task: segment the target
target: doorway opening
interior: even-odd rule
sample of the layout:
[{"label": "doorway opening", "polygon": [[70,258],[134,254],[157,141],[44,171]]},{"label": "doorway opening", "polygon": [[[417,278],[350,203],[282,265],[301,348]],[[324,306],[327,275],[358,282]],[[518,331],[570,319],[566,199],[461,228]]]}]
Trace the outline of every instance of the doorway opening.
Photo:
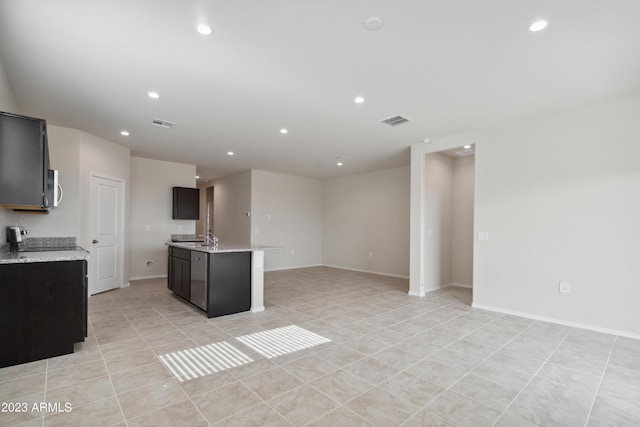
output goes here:
[{"label": "doorway opening", "polygon": [[89,260],[88,294],[93,295],[123,286],[124,264],[124,181],[114,178],[92,174],[90,175],[88,233],[91,256]]},{"label": "doorway opening", "polygon": [[451,143],[412,145],[411,156],[411,186],[409,295],[422,296],[429,292],[448,286],[459,286],[473,289],[474,204],[475,194],[475,155],[478,144],[462,145]]},{"label": "doorway opening", "polygon": [[470,145],[426,154],[424,158],[424,216],[422,220],[424,229],[423,274],[425,292],[450,286],[473,288],[473,270],[475,159],[474,147]]}]

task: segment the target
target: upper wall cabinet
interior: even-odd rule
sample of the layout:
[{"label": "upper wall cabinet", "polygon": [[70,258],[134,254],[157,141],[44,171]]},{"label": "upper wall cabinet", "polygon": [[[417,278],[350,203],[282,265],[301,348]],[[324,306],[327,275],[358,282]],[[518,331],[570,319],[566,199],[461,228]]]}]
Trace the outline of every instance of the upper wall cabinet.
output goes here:
[{"label": "upper wall cabinet", "polygon": [[13,209],[45,210],[51,206],[51,198],[48,191],[48,177],[49,161],[46,134],[46,124],[44,120],[7,113],[0,112],[0,204]]},{"label": "upper wall cabinet", "polygon": [[173,209],[172,218],[176,219],[199,220],[199,194],[200,190],[197,188],[173,187]]}]

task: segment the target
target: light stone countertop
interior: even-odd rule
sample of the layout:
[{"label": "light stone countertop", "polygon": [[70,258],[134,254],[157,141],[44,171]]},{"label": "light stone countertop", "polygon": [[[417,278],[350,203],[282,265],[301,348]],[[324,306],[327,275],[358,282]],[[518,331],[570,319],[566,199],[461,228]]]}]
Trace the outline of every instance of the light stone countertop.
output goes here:
[{"label": "light stone countertop", "polygon": [[165,244],[169,246],[208,253],[217,253],[240,252],[247,252],[282,249],[281,247],[265,245],[230,245],[220,244],[216,247],[209,245],[205,245],[201,242],[166,242]]},{"label": "light stone countertop", "polygon": [[0,264],[27,263],[42,262],[65,261],[88,260],[90,257],[90,253],[84,249],[80,247],[74,250],[58,250],[35,252],[9,252],[9,245],[5,245],[0,248]]}]

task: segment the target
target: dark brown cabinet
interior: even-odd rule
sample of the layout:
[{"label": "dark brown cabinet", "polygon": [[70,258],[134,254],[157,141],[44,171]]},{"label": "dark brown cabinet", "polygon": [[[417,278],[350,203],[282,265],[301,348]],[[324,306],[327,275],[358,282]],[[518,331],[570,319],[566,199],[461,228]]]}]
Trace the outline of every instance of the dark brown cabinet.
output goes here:
[{"label": "dark brown cabinet", "polygon": [[191,251],[186,249],[170,247],[169,250],[169,264],[168,287],[174,291],[174,293],[185,299],[190,300],[191,278]]},{"label": "dark brown cabinet", "polygon": [[66,354],[73,353],[75,343],[84,341],[87,334],[87,264],[85,260],[73,261],[0,264],[0,334],[2,345],[0,345],[0,367],[4,367]]},{"label": "dark brown cabinet", "polygon": [[215,317],[247,311],[251,309],[251,252],[230,252],[224,253],[209,254],[209,269],[207,289],[208,297],[208,306],[207,313],[208,317]]},{"label": "dark brown cabinet", "polygon": [[31,207],[43,207],[48,205],[46,198],[49,162],[46,132],[46,121],[39,119],[0,112],[0,204],[5,205],[18,209],[25,209]]},{"label": "dark brown cabinet", "polygon": [[173,187],[173,200],[172,219],[199,220],[199,194],[200,190],[197,188]]}]

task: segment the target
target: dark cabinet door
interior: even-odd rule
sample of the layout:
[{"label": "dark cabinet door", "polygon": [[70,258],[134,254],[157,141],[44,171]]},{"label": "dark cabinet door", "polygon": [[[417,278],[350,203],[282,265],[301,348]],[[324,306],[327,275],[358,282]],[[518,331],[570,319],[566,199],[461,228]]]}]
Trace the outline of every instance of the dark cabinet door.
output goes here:
[{"label": "dark cabinet door", "polygon": [[84,341],[87,325],[86,261],[61,261],[59,262],[43,262],[8,264],[0,266],[0,275],[2,282],[0,289],[0,367],[8,366],[70,353],[74,350],[74,343]]},{"label": "dark cabinet door", "polygon": [[173,202],[172,219],[188,219],[199,220],[199,194],[200,190],[197,188],[173,187]]},{"label": "dark cabinet door", "polygon": [[173,256],[171,256],[171,251],[168,257],[168,269],[167,282],[167,286],[169,290],[173,290],[174,286],[173,269]]},{"label": "dark cabinet door", "polygon": [[251,252],[231,252],[229,253],[222,253],[210,254],[208,293],[208,317],[214,317],[247,311],[251,308]]},{"label": "dark cabinet door", "polygon": [[187,300],[190,300],[190,286],[191,282],[190,271],[190,260],[186,260],[178,257],[172,257],[172,266],[171,270],[173,289],[174,293]]},{"label": "dark cabinet door", "polygon": [[46,156],[46,125],[44,120],[6,113],[0,113],[0,204],[32,206],[43,206],[43,196],[47,175],[48,164]]}]

